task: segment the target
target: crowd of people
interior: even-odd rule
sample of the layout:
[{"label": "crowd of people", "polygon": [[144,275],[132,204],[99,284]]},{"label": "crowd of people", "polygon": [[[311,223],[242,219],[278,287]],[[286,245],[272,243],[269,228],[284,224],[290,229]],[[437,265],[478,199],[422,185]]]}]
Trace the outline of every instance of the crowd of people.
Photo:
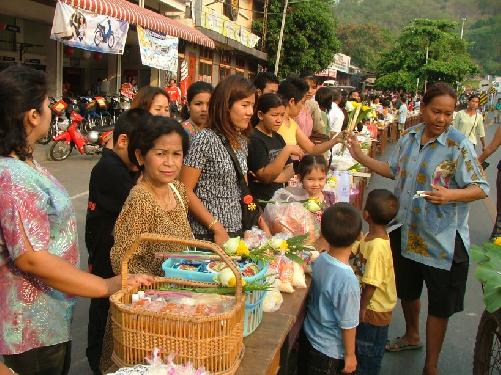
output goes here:
[{"label": "crowd of people", "polygon": [[[468,202],[487,197],[489,187],[472,143],[474,133],[479,135],[483,145],[485,136],[471,108],[453,118],[457,97],[453,89],[444,83],[432,84],[421,98],[401,95],[397,98],[372,95],[369,103],[383,119],[394,108],[402,135],[388,163],[373,159],[362,151],[355,135],[344,133],[347,125],[346,100],[362,101],[357,91],[345,95],[330,88],[318,86],[314,77],[289,77],[280,81],[272,73],[259,73],[253,82],[239,75],[229,75],[214,88],[205,82],[194,82],[188,89],[182,124],[173,118],[169,94],[162,88],[146,87],[140,89],[131,106],[116,122],[112,147],[106,150],[91,172],[85,236],[90,273],[79,270],[75,214],[69,197],[63,186],[33,159],[33,144],[46,133],[50,122],[46,79],[43,73],[17,65],[0,72],[0,269],[1,299],[0,348],[5,364],[18,374],[68,374],[71,350],[70,323],[76,296],[90,297],[87,355],[93,373],[100,374],[112,367],[111,356],[113,348],[106,296],[118,290],[123,255],[138,235],[145,232],[208,240],[221,245],[231,237],[242,236],[248,225],[247,199],[249,195],[262,207],[295,176],[299,176],[303,196],[316,199],[322,206],[319,236],[314,243],[322,253],[313,266],[312,281],[300,343],[299,374],[379,373],[384,352],[417,349],[423,346],[419,331],[420,298],[424,281],[429,294],[424,375],[437,375],[438,362],[449,318],[462,310],[469,264]],[[325,154],[338,143],[345,143],[354,159],[378,174],[396,180],[395,193],[380,188],[369,193],[362,214],[348,203],[339,203],[324,190],[329,169]],[[151,283],[151,275],[162,276],[161,261],[154,257],[160,245],[143,244],[129,262],[130,284]],[[407,324],[404,335],[387,341],[391,315],[399,297]],[[423,123],[409,129],[403,127],[408,110],[419,108]],[[269,233],[270,227],[262,215],[254,215],[252,224]],[[369,232],[362,236],[362,219],[368,223]],[[484,158],[500,143],[487,146]]]}]

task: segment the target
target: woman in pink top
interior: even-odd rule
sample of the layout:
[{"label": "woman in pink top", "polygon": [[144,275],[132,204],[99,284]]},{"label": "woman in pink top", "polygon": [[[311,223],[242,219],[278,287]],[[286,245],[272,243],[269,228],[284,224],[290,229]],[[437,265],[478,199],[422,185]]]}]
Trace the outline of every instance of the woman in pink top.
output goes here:
[{"label": "woman in pink top", "polygon": [[[312,134],[314,122],[311,110],[308,105],[304,105],[301,110],[299,114],[295,119],[295,120],[304,134],[309,138]],[[307,102],[313,99],[317,90],[317,84],[314,77],[307,77],[303,80],[305,80],[309,87],[309,89],[305,96],[305,101]]]}]

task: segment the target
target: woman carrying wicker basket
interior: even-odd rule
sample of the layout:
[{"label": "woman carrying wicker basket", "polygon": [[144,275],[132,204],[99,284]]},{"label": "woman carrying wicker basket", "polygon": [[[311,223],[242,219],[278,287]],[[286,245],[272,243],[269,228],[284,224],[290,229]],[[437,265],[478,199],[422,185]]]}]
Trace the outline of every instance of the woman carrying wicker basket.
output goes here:
[{"label": "woman carrying wicker basket", "polygon": [[[33,159],[33,148],[36,141],[47,134],[51,118],[47,93],[47,81],[44,73],[20,65],[9,67],[0,73],[0,299],[0,352],[7,366],[17,373],[25,375],[40,374],[63,375],[69,372],[71,360],[71,343],[70,328],[76,296],[93,297],[105,297],[121,289],[120,277],[103,279],[79,269],[79,256],[75,213],[69,195],[62,185]],[[129,280],[131,285],[138,285],[152,281],[152,277],[136,276]]]},{"label": "woman carrying wicker basket", "polygon": [[[184,155],[188,152],[189,139],[187,134],[179,123],[175,120],[157,116],[152,118],[146,126],[141,128],[131,140],[129,147],[130,159],[137,163],[143,174],[143,178],[131,191],[118,218],[115,228],[115,242],[110,254],[112,268],[116,275],[121,273],[121,263],[126,251],[130,248],[137,237],[143,233],[151,233],[169,235],[189,239],[193,238],[187,215],[188,206],[186,192],[184,185],[176,180],[181,169]],[[174,251],[179,252],[183,250],[182,245],[143,244],[129,262],[129,272],[134,273],[139,272],[159,276],[163,276],[161,265],[164,260],[155,258],[155,252],[166,251],[168,246]],[[107,370],[112,366],[111,357],[113,347],[110,322],[109,320],[104,338],[101,365],[102,370]]]}]

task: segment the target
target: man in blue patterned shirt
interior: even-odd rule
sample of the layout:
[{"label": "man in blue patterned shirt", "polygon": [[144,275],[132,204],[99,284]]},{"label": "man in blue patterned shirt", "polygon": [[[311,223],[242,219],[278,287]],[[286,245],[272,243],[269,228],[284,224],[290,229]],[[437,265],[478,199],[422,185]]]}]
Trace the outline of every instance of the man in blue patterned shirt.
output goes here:
[{"label": "man in blue patterned shirt", "polygon": [[396,219],[397,229],[389,234],[393,253],[398,296],[401,300],[406,322],[406,334],[388,343],[387,350],[392,351],[420,348],[419,324],[420,298],[424,281],[427,287],[429,304],[426,332],[426,357],[423,374],[436,375],[439,357],[445,334],[449,317],[463,310],[464,296],[469,262],[468,249],[470,245],[468,223],[468,202],[485,198],[489,191],[489,187],[472,145],[465,136],[450,126],[456,102],[456,92],[445,83],[438,83],[431,86],[423,97],[421,105],[422,123],[404,132],[389,162],[378,161],[363,154],[354,137],[350,142],[350,151],[357,161],[383,176],[396,180],[395,195],[399,198],[400,206]]}]

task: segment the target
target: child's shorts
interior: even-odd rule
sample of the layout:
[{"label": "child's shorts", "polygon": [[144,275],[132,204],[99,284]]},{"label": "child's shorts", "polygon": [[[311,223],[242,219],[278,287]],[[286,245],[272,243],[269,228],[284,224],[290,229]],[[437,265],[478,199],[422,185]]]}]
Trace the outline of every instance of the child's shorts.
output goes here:
[{"label": "child's shorts", "polygon": [[298,369],[297,374],[304,375],[341,375],[344,367],[344,360],[332,358],[324,354],[313,348],[303,330],[300,332],[299,342],[300,346],[298,360]]}]

